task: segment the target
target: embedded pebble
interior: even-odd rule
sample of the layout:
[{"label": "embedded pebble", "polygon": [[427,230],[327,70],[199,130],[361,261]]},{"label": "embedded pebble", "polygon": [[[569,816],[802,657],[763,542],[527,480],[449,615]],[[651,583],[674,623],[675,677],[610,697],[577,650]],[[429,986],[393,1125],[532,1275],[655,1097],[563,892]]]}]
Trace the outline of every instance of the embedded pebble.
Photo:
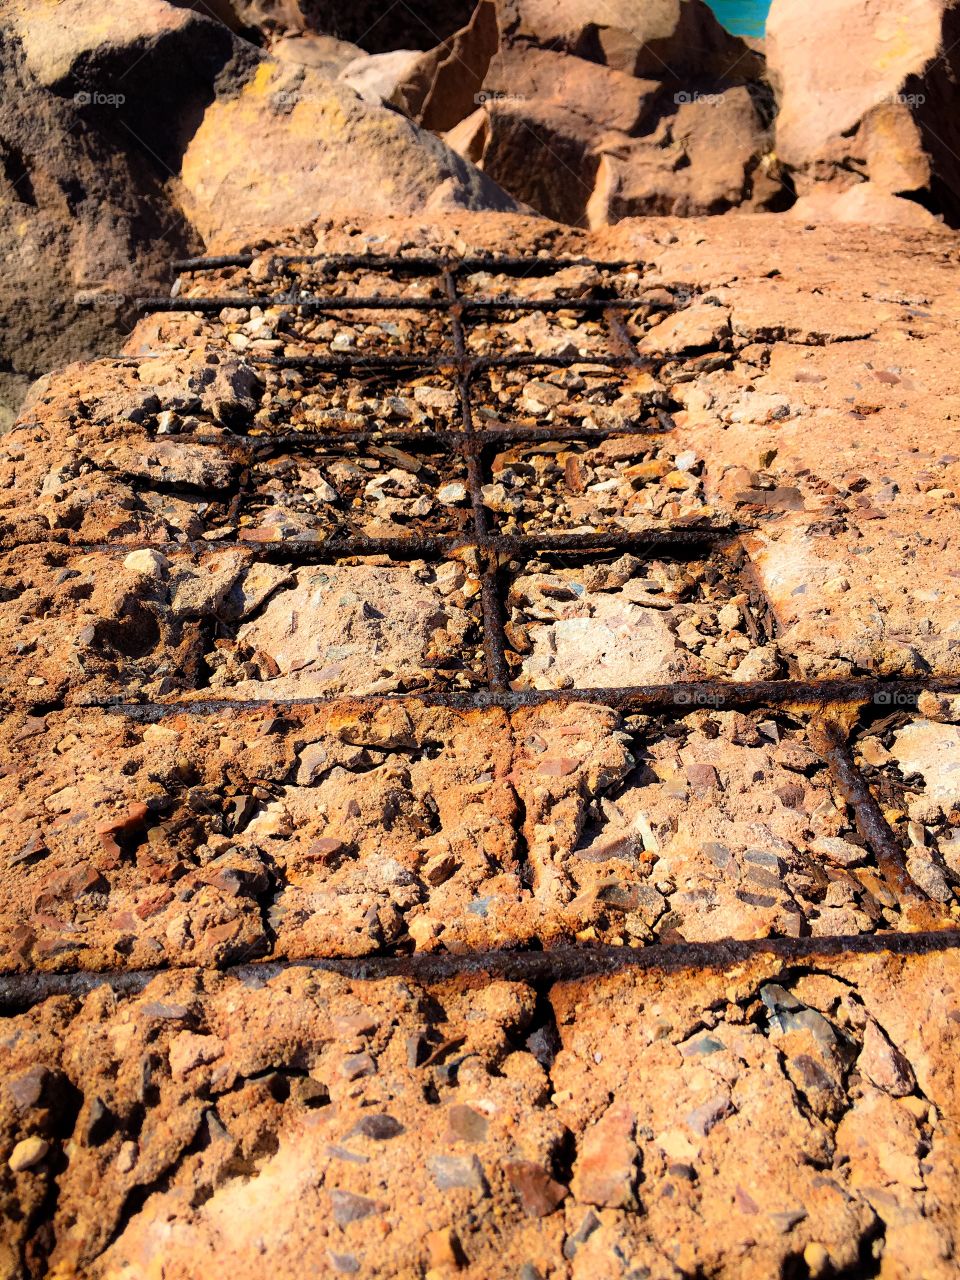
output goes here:
[{"label": "embedded pebble", "polygon": [[14,1147],[8,1160],[9,1168],[14,1172],[21,1172],[32,1168],[43,1160],[50,1150],[50,1143],[37,1136],[32,1136],[18,1142]]}]

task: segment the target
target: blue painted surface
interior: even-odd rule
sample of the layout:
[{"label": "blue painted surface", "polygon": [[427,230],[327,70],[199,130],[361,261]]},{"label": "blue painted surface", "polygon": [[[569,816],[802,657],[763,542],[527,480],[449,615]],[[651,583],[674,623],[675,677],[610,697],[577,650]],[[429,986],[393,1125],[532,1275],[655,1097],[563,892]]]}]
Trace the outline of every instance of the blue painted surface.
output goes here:
[{"label": "blue painted surface", "polygon": [[708,0],[708,2],[726,28],[734,34],[756,36],[763,36],[767,14],[770,7],[770,0]]}]

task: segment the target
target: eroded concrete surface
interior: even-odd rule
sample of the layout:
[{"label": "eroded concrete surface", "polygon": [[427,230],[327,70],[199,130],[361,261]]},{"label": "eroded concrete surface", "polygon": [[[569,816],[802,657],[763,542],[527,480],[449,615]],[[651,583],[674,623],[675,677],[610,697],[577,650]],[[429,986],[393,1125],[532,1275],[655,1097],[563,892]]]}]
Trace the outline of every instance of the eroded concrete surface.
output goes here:
[{"label": "eroded concrete surface", "polygon": [[[122,359],[74,366],[39,383],[0,451],[0,697],[3,701],[0,948],[0,1276],[190,1277],[207,1266],[241,1277],[296,1275],[581,1277],[954,1276],[957,1266],[957,1086],[960,707],[941,688],[960,675],[956,243],[947,233],[804,227],[752,218],[626,223],[593,237],[520,218],[463,217],[440,232],[409,222],[307,229],[287,249],[593,254],[634,264],[602,274],[607,293],[633,300],[615,340],[641,352],[643,365],[487,371],[470,390],[475,426],[489,435],[475,488],[453,443],[461,401],[449,369],[312,378],[264,359],[385,350],[451,356],[441,319],[362,311],[296,323],[283,308],[156,316],[141,323]],[[487,698],[482,580],[471,495],[495,535],[651,534],[651,543],[574,556],[529,545],[498,564],[510,696]],[[608,320],[560,310],[467,324],[470,353],[601,357],[613,349]],[[783,693],[745,708],[724,687],[858,677],[866,693],[831,706]],[[582,267],[546,279],[467,278],[465,294],[591,289]],[[183,281],[187,292],[274,288],[271,248],[246,271]],[[604,706],[603,689],[676,684],[670,707]],[[867,800],[842,785],[823,719],[840,726]],[[655,530],[704,533],[704,545],[656,543]],[[358,271],[334,286],[369,293],[383,284]],[[432,285],[402,277],[393,292],[426,298]],[[381,540],[426,537],[409,556]],[[533,443],[508,438],[516,423],[542,431]],[[863,825],[866,804],[890,840]]]}]

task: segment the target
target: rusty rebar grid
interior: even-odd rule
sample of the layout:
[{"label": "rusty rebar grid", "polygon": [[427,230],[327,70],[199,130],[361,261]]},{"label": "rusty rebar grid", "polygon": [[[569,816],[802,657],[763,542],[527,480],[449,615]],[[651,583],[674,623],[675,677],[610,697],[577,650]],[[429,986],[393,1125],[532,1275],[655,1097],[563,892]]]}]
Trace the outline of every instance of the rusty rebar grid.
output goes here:
[{"label": "rusty rebar grid", "polygon": [[[486,687],[469,691],[427,690],[388,694],[253,700],[194,698],[145,703],[104,700],[82,704],[138,719],[288,705],[314,705],[336,701],[380,703],[410,699],[424,704],[468,709],[495,705],[509,710],[553,703],[588,702],[608,706],[624,714],[655,714],[676,719],[699,709],[762,711],[773,706],[800,709],[814,716],[811,731],[899,907],[923,909],[927,898],[907,874],[905,856],[850,751],[850,731],[835,713],[838,708],[891,704],[910,706],[924,689],[960,691],[960,677],[908,680],[871,675],[841,680],[810,681],[788,676],[774,681],[692,680],[659,685],[538,691],[511,689],[502,613],[501,565],[544,553],[607,554],[625,550],[682,556],[737,540],[739,526],[673,526],[636,533],[612,531],[507,535],[491,530],[482,492],[484,447],[505,440],[570,439],[582,442],[638,432],[639,428],[532,428],[517,424],[504,430],[478,429],[473,421],[471,390],[478,373],[497,368],[594,366],[608,369],[657,367],[639,354],[620,314],[652,305],[642,298],[579,298],[561,294],[551,299],[462,296],[457,278],[474,270],[546,277],[572,265],[621,270],[641,264],[583,259],[468,257],[457,260],[434,257],[278,255],[279,271],[291,270],[296,263],[319,263],[328,275],[338,270],[371,270],[390,274],[435,276],[443,286],[443,296],[418,298],[389,295],[320,297],[292,291],[278,296],[243,295],[141,300],[142,310],[214,312],[229,307],[285,305],[305,312],[350,310],[438,312],[448,320],[450,349],[439,358],[423,359],[412,353],[381,355],[315,355],[259,359],[263,367],[310,369],[316,373],[438,373],[449,379],[459,395],[457,427],[449,432],[389,432],[390,439],[437,442],[465,464],[473,535],[443,534],[374,539],[353,537],[256,545],[256,555],[289,563],[321,562],[343,557],[383,554],[403,559],[444,556],[467,549],[475,555],[480,576]],[[603,315],[614,350],[599,355],[541,356],[526,352],[487,356],[469,352],[464,321],[470,316],[526,311]],[[232,437],[256,448],[384,441],[384,432],[287,433]],[[178,268],[194,271],[250,266],[254,254],[183,261]],[[851,939],[777,939],[784,954],[811,954],[819,948],[853,943]],[[878,949],[894,950],[895,935],[882,935]],[[689,296],[697,291],[677,286],[673,293]]]}]

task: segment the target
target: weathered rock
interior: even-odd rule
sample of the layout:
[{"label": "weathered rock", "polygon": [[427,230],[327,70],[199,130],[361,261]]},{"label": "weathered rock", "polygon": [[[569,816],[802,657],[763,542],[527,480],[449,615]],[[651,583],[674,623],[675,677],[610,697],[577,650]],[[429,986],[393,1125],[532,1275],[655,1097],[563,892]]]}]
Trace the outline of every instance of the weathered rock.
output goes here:
[{"label": "weathered rock", "polygon": [[636,1119],[627,1105],[615,1104],[585,1133],[574,1176],[573,1191],[578,1201],[604,1208],[627,1208],[636,1203],[635,1188],[639,1151],[634,1141]]},{"label": "weathered rock", "polygon": [[420,61],[422,56],[418,51],[399,49],[387,53],[372,55],[364,54],[344,65],[337,73],[337,79],[356,91],[366,101],[378,104],[382,102],[395,102],[399,87],[405,83]]},{"label": "weathered rock", "polygon": [[[78,4],[7,6],[2,21],[3,74],[0,83],[4,115],[0,145],[0,197],[4,210],[0,250],[7,264],[0,285],[0,430],[8,426],[29,382],[57,365],[107,347],[134,322],[134,296],[161,289],[170,252],[197,250],[201,243],[181,213],[171,176],[178,140],[174,122],[193,110],[204,78],[228,59],[231,37],[224,27],[154,0],[135,9],[117,5],[115,24],[100,28],[92,41],[89,8]],[[151,111],[171,125],[167,138],[160,140],[142,118],[145,96],[151,95]],[[132,80],[125,75],[132,63],[145,55],[152,87],[146,90],[146,65]],[[174,49],[190,50],[178,60]]]},{"label": "weathered rock", "polygon": [[280,61],[311,67],[333,79],[350,64],[366,56],[360,47],[348,41],[316,33],[296,31],[287,33],[269,44],[269,51],[272,57]]},{"label": "weathered rock", "polygon": [[871,1020],[864,1029],[863,1048],[858,1063],[859,1068],[874,1085],[895,1097],[902,1097],[912,1092],[916,1085],[916,1079],[908,1061]]},{"label": "weathered rock", "polygon": [[[185,208],[208,245],[234,244],[333,210],[393,212],[404,208],[449,206],[510,208],[511,202],[489,179],[479,176],[435,138],[395,113],[359,100],[347,87],[332,84],[310,70],[263,60],[233,96],[223,96],[210,105],[184,153],[181,174]],[[255,133],[264,144],[252,153],[244,141]],[[343,154],[351,155],[350,167],[343,166]]]},{"label": "weathered rock", "polygon": [[250,8],[266,7],[268,11],[293,6],[296,12],[287,14],[288,23],[292,19],[309,30],[335,34],[342,39],[353,41],[375,55],[400,48],[429,49],[467,23],[475,5],[475,0],[428,0],[414,7],[402,5],[391,8],[375,0],[360,0],[346,8],[335,0],[230,0]]},{"label": "weathered rock", "polygon": [[[768,19],[766,47],[770,77],[777,92],[776,144],[778,156],[793,172],[798,192],[806,196],[822,181],[844,191],[867,179],[879,194],[916,196],[955,223],[960,213],[960,175],[956,113],[944,109],[954,92],[956,44],[960,30],[956,6],[949,0],[910,0],[892,12],[859,0],[841,0],[811,24],[803,5],[794,0],[774,0]],[[863,220],[873,210],[862,209]]]},{"label": "weathered rock", "polygon": [[832,184],[810,189],[789,208],[789,216],[812,226],[824,222],[849,222],[863,225],[929,228],[939,225],[937,217],[918,202],[892,194],[879,183],[871,180],[839,190]]},{"label": "weathered rock", "polygon": [[412,84],[404,92],[404,103],[425,127],[440,131],[449,129],[468,116],[477,104],[490,62],[499,47],[500,34],[495,0],[479,0],[468,23],[424,59]]},{"label": "weathered rock", "polygon": [[[664,5],[640,19],[624,12],[604,16],[629,28],[613,31],[634,47],[634,56],[603,57],[596,37],[612,35],[574,2],[558,9],[534,4],[504,5],[500,11],[501,45],[488,61],[481,92],[474,97],[482,116],[466,110],[455,128],[451,119],[448,141],[527,205],[562,221],[600,225],[642,213],[714,213],[743,204],[766,208],[784,200],[769,151],[764,121],[743,83],[759,70],[747,50],[726,60],[724,73],[714,70],[710,38],[701,32],[691,45],[681,31],[694,21],[730,40],[703,4],[685,2]],[[690,73],[690,48],[701,60],[695,73]],[[678,42],[661,46],[666,31]]]},{"label": "weathered rock", "polygon": [[42,1161],[49,1151],[50,1145],[45,1139],[34,1136],[19,1141],[14,1147],[8,1158],[8,1166],[15,1174],[31,1169]]},{"label": "weathered rock", "polygon": [[[849,745],[929,902],[900,881],[895,850],[860,835],[808,709],[788,692],[795,675],[955,674],[960,614],[951,550],[957,531],[957,314],[948,233],[802,228],[767,217],[629,224],[592,236],[531,219],[461,217],[432,230],[418,219],[365,222],[361,241],[386,252],[610,254],[629,268],[567,266],[555,278],[464,271],[465,292],[545,298],[559,285],[628,300],[620,342],[642,344],[643,368],[587,366],[616,332],[602,316],[469,324],[471,355],[564,351],[560,367],[481,369],[468,393],[487,438],[480,489],[490,530],[624,529],[637,511],[679,534],[711,504],[721,538],[577,556],[535,550],[501,564],[512,683],[539,681],[558,697],[509,711],[484,695],[476,560],[462,542],[427,562],[348,554],[322,544],[392,502],[400,526],[463,531],[436,491],[465,481],[434,437],[299,445],[295,433],[334,423],[414,431],[457,423],[451,375],[306,383],[298,368],[247,358],[225,369],[219,418],[204,375],[244,338],[271,358],[307,342],[309,321],[283,314],[156,317],[140,326],[124,359],[71,369],[35,388],[25,420],[0,445],[0,686],[2,690],[0,977],[0,1271],[102,1277],[150,1272],[160,1251],[169,1280],[192,1277],[201,1255],[243,1280],[299,1273],[305,1257],[336,1274],[615,1277],[628,1270],[752,1280],[799,1271],[951,1278],[957,1249],[957,995],[955,806],[956,706],[879,681]],[[344,333],[354,348],[448,352],[435,327],[340,319],[311,330],[318,348]],[[631,714],[566,692],[598,678],[714,677],[661,691],[657,714]],[[357,247],[350,221],[290,236],[290,251]],[[273,279],[270,253],[214,277],[218,289],[258,288]],[[782,682],[770,708],[741,712],[743,668]],[[308,287],[373,286],[368,272],[329,280],[306,264]],[[550,439],[553,427],[613,430],[605,440]],[[520,420],[540,438],[497,441],[496,427]],[[39,1138],[48,1149],[19,1172],[18,1144]]]},{"label": "weathered rock", "polygon": [[589,225],[596,227],[627,217],[657,214],[684,216],[721,213],[732,208],[776,209],[788,206],[792,199],[781,181],[768,132],[749,90],[738,86],[714,93],[680,92],[674,95],[674,113],[660,120],[651,134],[640,139],[604,138],[599,145],[600,162],[588,209]]},{"label": "weathered rock", "polygon": [[[557,1050],[547,1091],[533,1054],[517,1048],[533,1024],[538,992],[525,983],[463,977],[435,983],[395,977],[348,978],[299,965],[278,974],[163,974],[116,995],[107,987],[38,1001],[10,1015],[0,1053],[5,1081],[39,1065],[71,1098],[74,1080],[115,1120],[92,1140],[70,1139],[51,1198],[45,1160],[17,1173],[8,1164],[18,1144],[32,1143],[50,1111],[18,1112],[5,1089],[0,1095],[0,1192],[6,1218],[0,1256],[13,1267],[35,1248],[51,1270],[107,1276],[148,1268],[162,1228],[165,1271],[174,1280],[194,1275],[197,1256],[212,1250],[238,1280],[290,1273],[313,1250],[334,1273],[424,1274],[432,1266],[484,1275],[604,1274],[625,1255],[654,1274],[668,1249],[685,1271],[761,1280],[803,1257],[811,1273],[856,1269],[883,1222],[885,1262],[947,1280],[956,1246],[956,1024],[949,1018],[957,961],[947,952],[907,956],[821,957],[808,975],[768,955],[701,971],[637,969],[550,984],[545,995],[556,1020]],[[898,1101],[863,1080],[838,1077],[839,1121],[821,1118],[788,1075],[816,1042],[778,1031],[761,996],[775,988],[780,1005],[791,1004],[855,1054],[874,1020],[889,1028],[916,1071],[920,1097]],[[645,1191],[642,1209],[626,1198],[593,1209],[551,1173],[553,1156],[565,1153],[582,1166],[598,1129],[616,1113],[616,1133],[630,1133]],[[475,1153],[441,1156],[447,1115],[467,1097],[483,1100],[491,1125]],[[384,1073],[346,1080],[338,1070],[344,1036],[367,1043]],[[455,1072],[409,1058],[408,1044],[457,1044]],[[185,1076],[174,1070],[178,1044],[216,1040],[217,1056],[201,1053]],[[382,1126],[384,1089],[389,1091],[393,1136],[383,1141],[365,1130]],[[710,1112],[714,1122],[690,1128],[689,1115]],[[148,1088],[149,1118],[128,1138],[143,1111]]]},{"label": "weathered rock", "polygon": [[562,47],[634,75],[659,79],[694,76],[717,80],[735,76],[741,82],[757,74],[761,62],[739,38],[729,35],[703,0],[656,0],[639,8],[628,0],[614,0],[599,10],[582,0],[501,0],[499,7],[500,26],[506,43],[532,42],[548,48]]}]

